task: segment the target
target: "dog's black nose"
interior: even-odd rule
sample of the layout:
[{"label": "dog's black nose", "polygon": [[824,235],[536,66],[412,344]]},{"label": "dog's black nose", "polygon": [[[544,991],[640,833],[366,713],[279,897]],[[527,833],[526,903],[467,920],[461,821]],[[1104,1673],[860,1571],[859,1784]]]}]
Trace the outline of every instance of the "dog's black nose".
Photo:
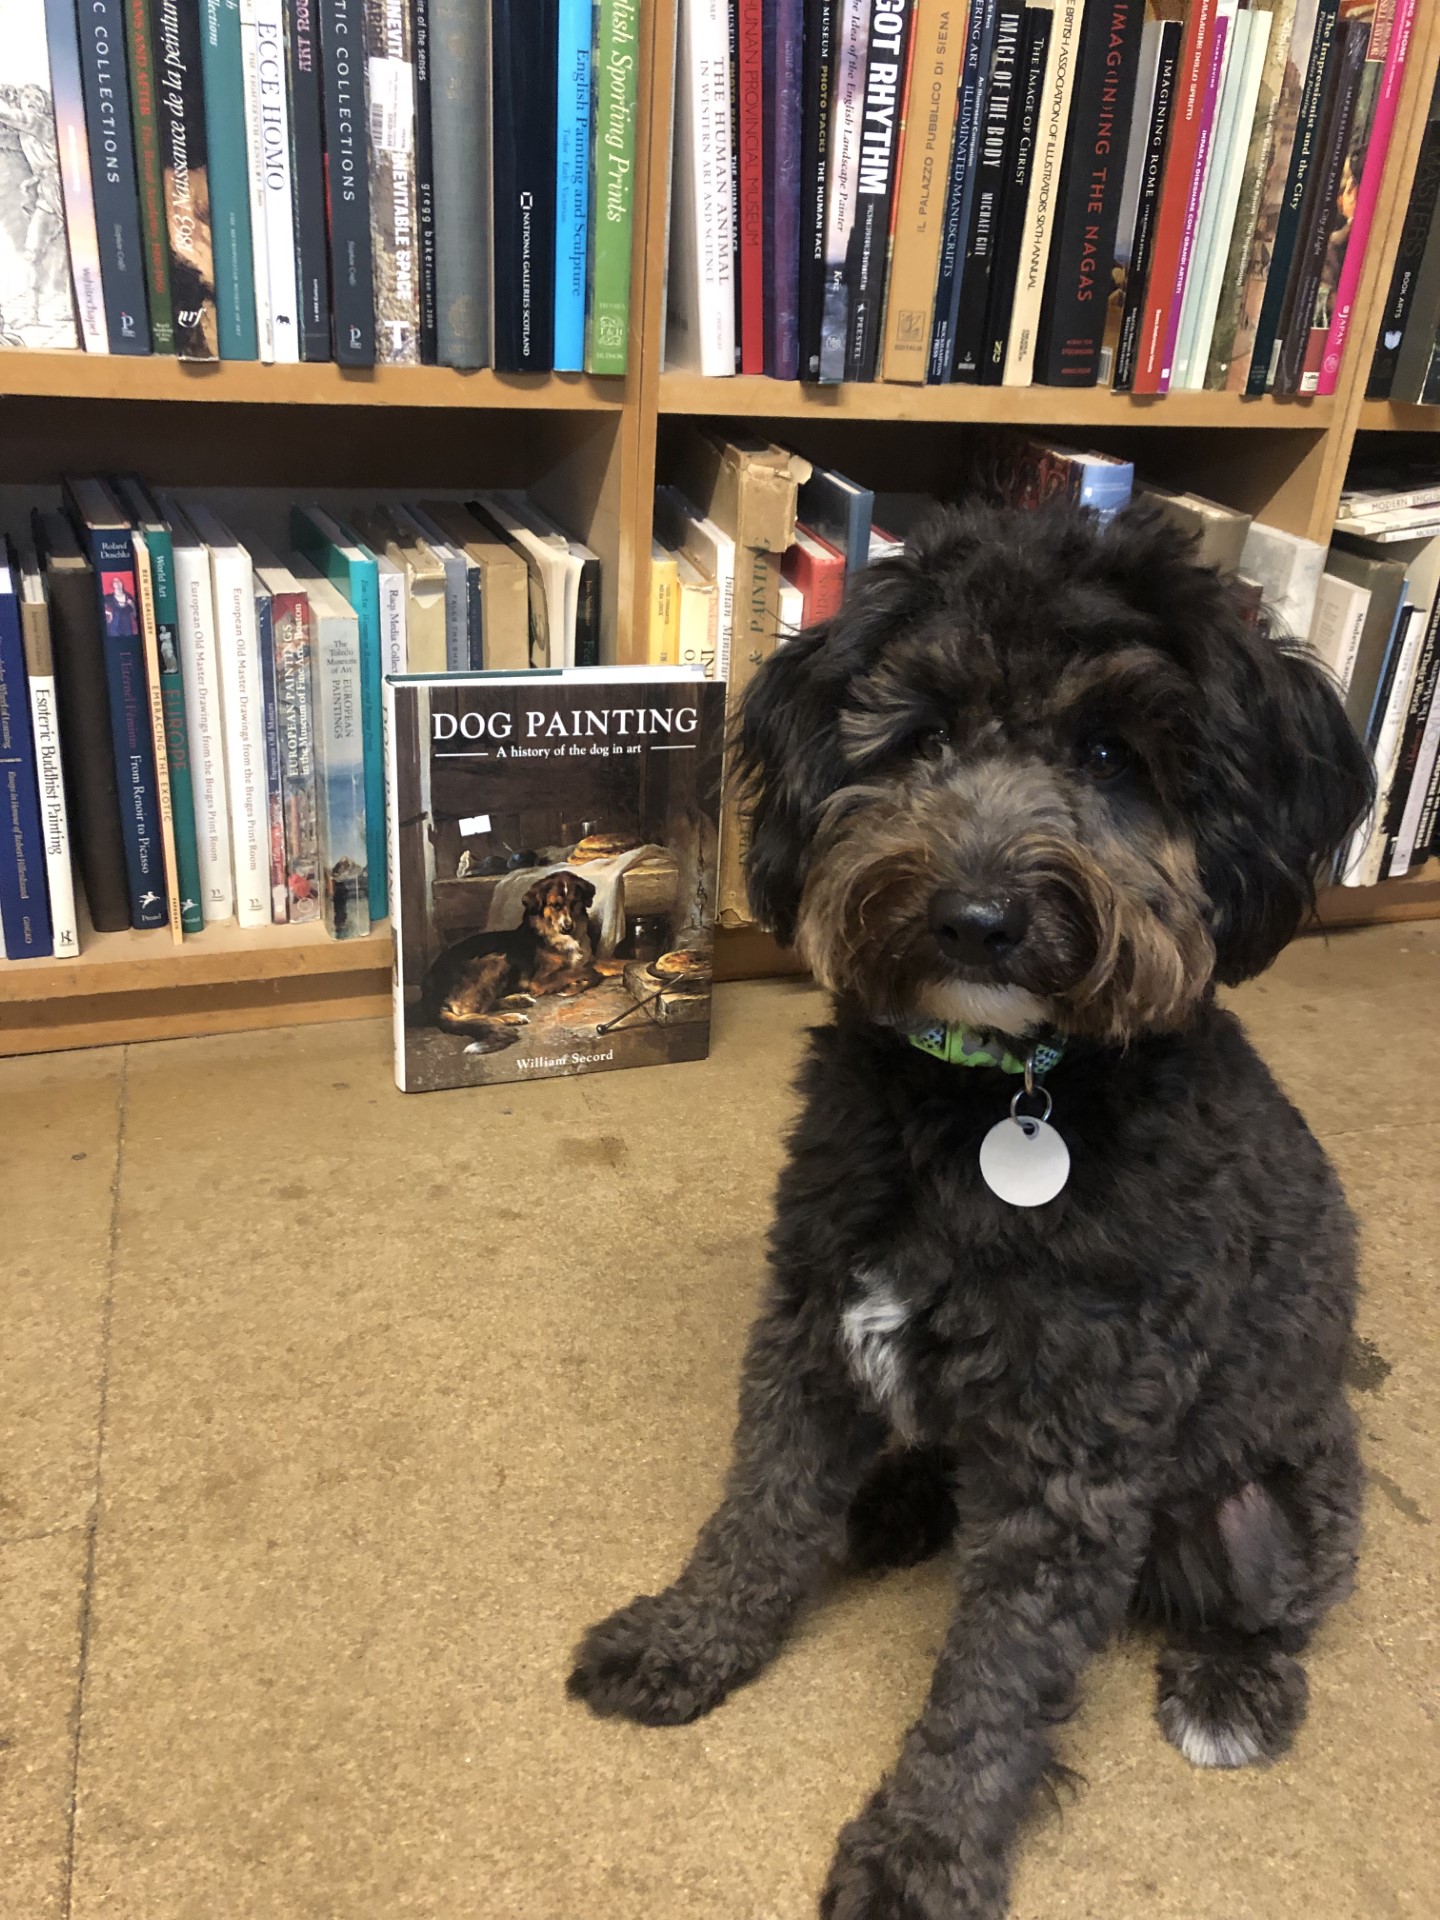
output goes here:
[{"label": "dog's black nose", "polygon": [[974,896],[952,889],[933,895],[929,911],[929,925],[945,955],[954,961],[977,966],[989,965],[1011,953],[1023,940],[1029,925],[1029,911],[1023,900],[1013,895]]}]

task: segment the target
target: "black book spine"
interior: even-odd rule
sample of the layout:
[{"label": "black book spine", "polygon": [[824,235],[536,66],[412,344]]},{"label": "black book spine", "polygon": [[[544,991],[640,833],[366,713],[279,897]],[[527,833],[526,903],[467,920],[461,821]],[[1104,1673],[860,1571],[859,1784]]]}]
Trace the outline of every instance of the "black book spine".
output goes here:
[{"label": "black book spine", "polygon": [[174,350],[180,359],[211,362],[218,357],[219,324],[214,277],[213,229],[210,215],[209,148],[202,73],[202,29],[198,12],[172,0],[156,0],[151,12],[156,76],[155,107],[161,166],[162,197],[165,207]]},{"label": "black book spine", "polygon": [[1420,748],[1436,692],[1437,675],[1440,671],[1440,599],[1430,612],[1417,663],[1410,700],[1395,762],[1395,771],[1386,808],[1384,828],[1385,841],[1378,878],[1388,877],[1416,769]]},{"label": "black book spine", "polygon": [[1113,380],[1115,391],[1130,391],[1135,374],[1167,147],[1173,116],[1175,87],[1182,39],[1182,24],[1173,20],[1164,24],[1156,72],[1156,83],[1147,135],[1146,152],[1136,213]]},{"label": "black book spine", "polygon": [[340,364],[373,367],[376,355],[372,241],[369,200],[367,97],[365,63],[365,26],[362,0],[317,0],[321,40],[326,182],[329,227],[334,356]]},{"label": "black book spine", "polygon": [[831,122],[834,34],[839,0],[806,0],[803,84],[804,110],[802,141],[798,316],[800,378],[813,381],[819,378],[824,284],[825,214]]},{"label": "black book spine", "polygon": [[980,126],[985,109],[986,85],[990,75],[998,13],[997,0],[973,0],[968,19],[942,221],[942,237],[933,315],[928,377],[931,384],[950,380],[954,357],[954,337],[974,181],[973,176],[978,160]]},{"label": "black book spine", "polygon": [[494,96],[493,119],[495,368],[511,372],[549,371],[553,361],[555,206],[557,113],[558,0],[495,0],[492,15]]},{"label": "black book spine", "polygon": [[850,324],[845,377],[856,382],[875,380],[888,261],[890,218],[899,159],[910,46],[911,0],[873,0],[865,94],[857,174],[857,215],[851,241]]},{"label": "black book spine", "polygon": [[583,562],[579,580],[575,635],[575,666],[598,666],[600,662],[599,627],[599,607],[600,561],[592,555]]},{"label": "black book spine", "polygon": [[285,17],[295,241],[299,288],[300,355],[306,362],[331,360],[331,311],[327,247],[323,123],[320,76],[320,53],[315,24],[315,0],[287,0]]},{"label": "black book spine", "polygon": [[1012,304],[1023,243],[1028,190],[1052,20],[1049,9],[1027,8],[1023,42],[1015,80],[1015,99],[1011,107],[1005,180],[1000,204],[985,329],[984,348],[979,367],[979,384],[1002,384]]},{"label": "black book spine", "polygon": [[1055,235],[1036,349],[1036,381],[1044,385],[1082,387],[1096,384],[1105,322],[1143,24],[1143,0],[1092,0],[1084,23],[1056,215]]},{"label": "black book spine", "polygon": [[1006,5],[997,15],[990,79],[986,92],[969,232],[967,236],[954,331],[954,355],[949,378],[962,382],[976,382],[985,345],[985,324],[997,236],[997,225],[1006,172],[1011,114],[1016,97],[1016,78],[1025,20],[1025,8]]},{"label": "black book spine", "polygon": [[1348,21],[1333,69],[1333,78],[1322,143],[1308,181],[1306,199],[1281,326],[1272,390],[1284,398],[1297,393],[1313,325],[1332,225],[1338,219],[1337,196],[1358,102],[1372,23],[1368,18]]},{"label": "black book spine", "polygon": [[109,347],[112,354],[148,355],[151,349],[138,185],[133,139],[122,0],[89,0],[79,10],[79,41],[94,203]]},{"label": "black book spine", "polygon": [[438,357],[437,288],[437,244],[435,210],[434,160],[431,99],[432,93],[430,0],[413,0],[412,41],[414,65],[416,128],[416,207],[418,275],[420,315],[419,346],[421,364],[436,364]]},{"label": "black book spine", "polygon": [[1417,276],[1440,193],[1440,74],[1437,81],[1423,138],[1378,335],[1365,397],[1380,400],[1390,396],[1399,354],[1413,302]]},{"label": "black book spine", "polygon": [[1418,825],[1411,861],[1412,868],[1423,864],[1433,853],[1436,837],[1437,816],[1440,816],[1440,756],[1438,754],[1431,771]]}]

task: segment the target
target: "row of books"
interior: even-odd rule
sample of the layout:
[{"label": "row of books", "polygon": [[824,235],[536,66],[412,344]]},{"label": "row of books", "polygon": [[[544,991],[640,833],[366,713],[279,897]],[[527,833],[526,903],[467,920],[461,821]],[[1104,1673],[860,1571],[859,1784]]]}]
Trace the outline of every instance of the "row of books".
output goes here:
[{"label": "row of books", "polygon": [[9,833],[0,849],[0,914],[6,957],[16,960],[79,952],[82,932],[69,855],[73,847],[91,927],[101,931],[168,928],[176,941],[233,917],[245,928],[321,921],[335,939],[362,936],[387,913],[381,680],[388,674],[573,668],[599,661],[600,562],[522,494],[490,491],[473,499],[367,503],[338,510],[267,502],[272,541],[257,538],[223,501],[150,493],[135,480],[69,480],[62,507],[34,509],[26,538],[0,556],[0,760]]},{"label": "row of books", "polygon": [[765,374],[779,379],[1104,385],[1144,394],[1201,389],[1285,395],[1333,392],[1377,203],[1416,14],[1414,0],[968,0],[680,0],[666,362],[708,375]]},{"label": "row of books", "polygon": [[0,183],[23,218],[0,223],[0,338],[8,346],[239,360],[406,364],[623,375],[627,365],[639,0],[196,0],[31,0],[7,9],[7,82],[0,105]]},{"label": "row of books", "polygon": [[1386,298],[1380,317],[1366,397],[1413,403],[1440,404],[1440,221],[1436,220],[1437,193],[1440,189],[1440,74],[1436,74]]}]

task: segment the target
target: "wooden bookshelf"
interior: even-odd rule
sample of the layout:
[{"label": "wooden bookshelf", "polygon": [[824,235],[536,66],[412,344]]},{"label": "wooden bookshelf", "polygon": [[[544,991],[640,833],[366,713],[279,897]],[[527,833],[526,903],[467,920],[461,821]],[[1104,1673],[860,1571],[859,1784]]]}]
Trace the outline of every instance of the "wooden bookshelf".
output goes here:
[{"label": "wooden bookshelf", "polygon": [[[602,555],[606,571],[604,625],[616,660],[644,658],[654,483],[664,474],[667,423],[682,418],[748,419],[802,450],[916,479],[942,470],[967,429],[1013,425],[1095,437],[1091,444],[1125,452],[1162,480],[1178,480],[1299,534],[1327,536],[1357,433],[1435,431],[1440,411],[1364,401],[1363,391],[1440,47],[1440,7],[1422,8],[1345,359],[1334,396],[1289,402],[1206,393],[1139,399],[1096,390],[859,385],[822,389],[749,377],[708,380],[662,369],[675,0],[650,0],[642,12],[637,108],[631,367],[623,381],[405,367],[359,372],[331,366],[183,365],[169,359],[0,350],[0,480],[32,486],[71,471],[124,464],[151,481],[180,485],[392,488],[526,484]],[[0,1054],[380,1014],[389,1009],[390,945],[386,928],[354,942],[332,943],[319,928],[244,931],[228,926],[175,945],[165,933],[91,935],[79,960],[0,963]],[[1324,894],[1319,917],[1325,926],[1440,916],[1440,875],[1427,868],[1401,882]],[[724,979],[795,969],[795,961],[753,928],[717,936],[717,974]]]}]

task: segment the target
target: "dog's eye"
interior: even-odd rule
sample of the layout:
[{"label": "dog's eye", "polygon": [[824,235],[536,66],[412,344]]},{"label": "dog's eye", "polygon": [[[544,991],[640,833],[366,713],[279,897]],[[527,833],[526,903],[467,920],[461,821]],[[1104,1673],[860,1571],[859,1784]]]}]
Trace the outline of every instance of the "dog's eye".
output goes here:
[{"label": "dog's eye", "polygon": [[1106,782],[1116,779],[1134,765],[1133,754],[1124,741],[1113,735],[1096,735],[1083,742],[1080,751],[1080,762],[1083,770],[1098,782]]},{"label": "dog's eye", "polygon": [[927,757],[937,757],[949,748],[953,743],[952,729],[948,723],[941,722],[926,726],[915,737],[915,748],[918,753]]}]

